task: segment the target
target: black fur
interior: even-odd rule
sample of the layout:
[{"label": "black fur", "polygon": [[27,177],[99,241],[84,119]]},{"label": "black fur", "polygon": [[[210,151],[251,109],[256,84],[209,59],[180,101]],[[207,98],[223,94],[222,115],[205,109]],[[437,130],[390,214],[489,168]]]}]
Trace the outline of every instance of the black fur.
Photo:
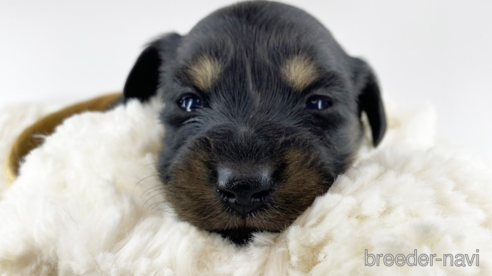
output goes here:
[{"label": "black fur", "polygon": [[[376,79],[370,67],[362,60],[348,56],[333,38],[329,31],[310,15],[294,7],[272,2],[243,2],[217,11],[201,21],[185,36],[169,34],[151,43],[138,59],[127,80],[124,91],[126,99],[137,98],[143,102],[159,92],[166,105],[162,113],[162,119],[166,132],[158,170],[166,192],[166,196],[180,218],[208,231],[221,233],[238,244],[247,241],[255,231],[282,231],[320,195],[327,191],[336,177],[350,166],[353,154],[359,147],[363,133],[360,113],[365,112],[370,122],[374,146],[382,140],[386,127],[385,113]],[[272,190],[264,199],[264,205],[251,214],[239,214],[224,204],[217,187],[217,176],[219,168],[224,166],[241,171],[267,170]],[[303,56],[317,65],[320,77],[302,91],[294,91],[280,74],[285,61],[294,56]],[[203,55],[211,57],[221,65],[220,75],[204,92],[191,82],[188,67]],[[177,105],[182,96],[191,93],[204,99],[205,107],[192,112],[185,112]],[[307,97],[319,94],[330,98],[331,106],[325,110],[309,110],[305,108]]]}]

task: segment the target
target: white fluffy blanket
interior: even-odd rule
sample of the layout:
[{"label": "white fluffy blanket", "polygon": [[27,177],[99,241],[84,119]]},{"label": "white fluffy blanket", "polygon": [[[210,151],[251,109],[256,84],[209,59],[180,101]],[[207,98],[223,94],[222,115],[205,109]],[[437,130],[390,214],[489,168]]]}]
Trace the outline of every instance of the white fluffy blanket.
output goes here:
[{"label": "white fluffy blanket", "polygon": [[[28,156],[15,183],[3,192],[0,202],[0,275],[399,275],[492,275],[492,176],[471,158],[453,150],[434,145],[435,116],[430,106],[403,113],[399,108],[389,108],[389,130],[381,146],[376,150],[364,146],[355,165],[338,178],[328,193],[320,197],[282,234],[259,233],[248,247],[237,247],[216,235],[205,232],[178,220],[164,201],[154,166],[163,131],[156,118],[161,105],[155,101],[149,106],[134,102],[105,113],[86,113],[69,118],[37,149]],[[19,107],[0,111],[0,154],[4,155],[15,129],[33,118]],[[402,266],[396,265],[396,258],[391,266],[388,258],[400,254],[407,259]],[[382,256],[376,264],[377,254],[389,255],[385,265]],[[450,253],[455,260],[446,257],[447,263],[437,260]],[[414,250],[421,263],[414,263]]]}]

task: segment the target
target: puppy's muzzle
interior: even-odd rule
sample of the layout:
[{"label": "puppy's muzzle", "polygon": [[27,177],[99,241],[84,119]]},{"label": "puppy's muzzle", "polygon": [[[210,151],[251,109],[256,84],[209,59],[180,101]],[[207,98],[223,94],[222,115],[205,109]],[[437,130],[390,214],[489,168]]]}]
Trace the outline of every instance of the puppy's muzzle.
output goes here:
[{"label": "puppy's muzzle", "polygon": [[218,177],[217,182],[217,191],[222,202],[240,215],[244,216],[257,210],[264,206],[269,200],[273,190],[273,183],[271,175],[271,170],[264,166],[246,165],[234,166],[220,166],[217,173]]},{"label": "puppy's muzzle", "polygon": [[[262,230],[277,232],[282,230],[300,215],[313,201],[317,196],[326,192],[332,182],[332,162],[321,158],[320,147],[315,144],[319,139],[300,128],[296,129],[280,123],[257,121],[246,126],[239,126],[231,124],[217,124],[197,135],[193,139],[186,142],[170,165],[162,168],[162,175],[165,182],[166,197],[179,215],[201,228],[228,236],[234,234],[236,230],[241,229],[239,240],[249,235],[251,231]],[[187,125],[190,130],[197,126]]]}]

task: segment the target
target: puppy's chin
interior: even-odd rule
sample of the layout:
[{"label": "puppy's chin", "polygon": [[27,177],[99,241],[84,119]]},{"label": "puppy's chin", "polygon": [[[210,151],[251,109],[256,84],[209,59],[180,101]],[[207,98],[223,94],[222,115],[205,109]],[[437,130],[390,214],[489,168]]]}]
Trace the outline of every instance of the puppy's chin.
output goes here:
[{"label": "puppy's chin", "polygon": [[219,230],[211,231],[211,232],[219,234],[224,238],[229,240],[235,244],[238,245],[242,246],[247,244],[252,238],[254,233],[259,232],[263,231],[262,230],[253,228],[246,227],[242,227],[240,228],[224,230]]}]

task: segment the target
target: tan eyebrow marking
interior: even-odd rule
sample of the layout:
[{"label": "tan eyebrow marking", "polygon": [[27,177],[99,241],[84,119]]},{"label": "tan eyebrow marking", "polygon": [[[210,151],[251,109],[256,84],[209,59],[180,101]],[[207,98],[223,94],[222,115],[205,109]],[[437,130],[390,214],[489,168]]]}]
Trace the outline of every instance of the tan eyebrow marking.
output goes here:
[{"label": "tan eyebrow marking", "polygon": [[286,61],[282,67],[282,74],[287,82],[293,89],[297,91],[301,91],[307,87],[319,77],[318,67],[307,57],[298,55],[290,58]]},{"label": "tan eyebrow marking", "polygon": [[206,90],[210,88],[213,83],[218,77],[222,69],[220,63],[215,59],[211,57],[205,55],[200,57],[188,68],[187,72],[191,80],[198,88],[202,90]]}]

